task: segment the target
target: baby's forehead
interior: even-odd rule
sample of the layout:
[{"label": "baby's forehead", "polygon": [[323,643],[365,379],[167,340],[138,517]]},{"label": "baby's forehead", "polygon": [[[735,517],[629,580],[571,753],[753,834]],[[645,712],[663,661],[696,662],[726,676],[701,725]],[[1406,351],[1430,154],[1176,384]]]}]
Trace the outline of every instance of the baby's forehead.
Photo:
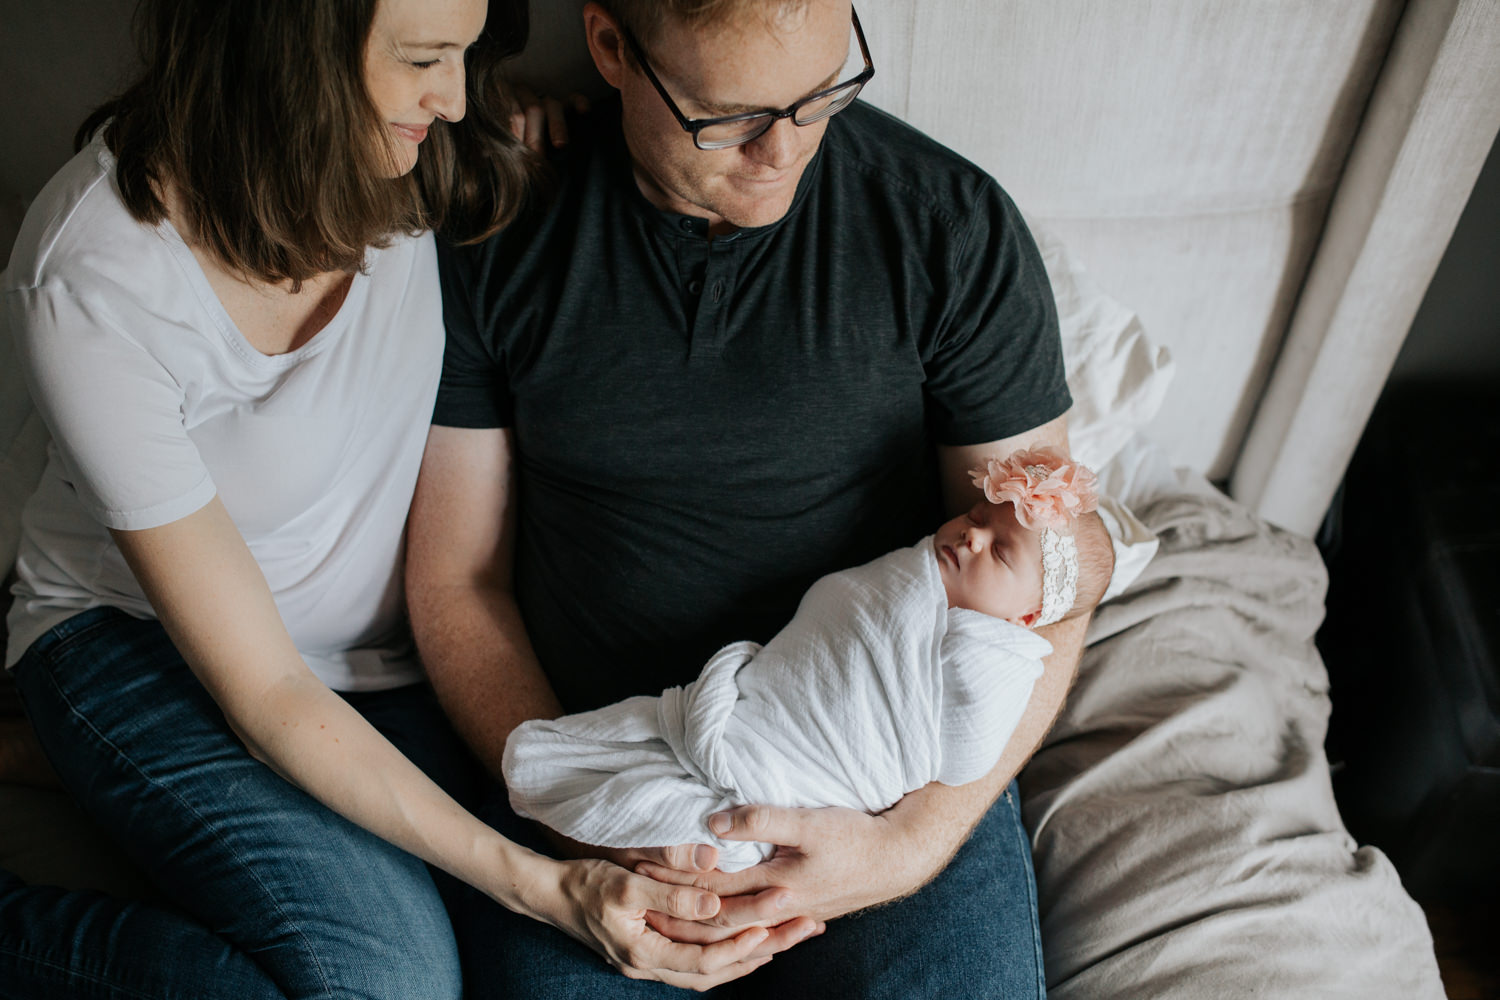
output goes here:
[{"label": "baby's forehead", "polygon": [[1009,502],[998,504],[993,503],[986,499],[982,499],[969,510],[968,516],[979,523],[988,524],[1003,520],[1007,522],[1016,522],[1014,505]]}]

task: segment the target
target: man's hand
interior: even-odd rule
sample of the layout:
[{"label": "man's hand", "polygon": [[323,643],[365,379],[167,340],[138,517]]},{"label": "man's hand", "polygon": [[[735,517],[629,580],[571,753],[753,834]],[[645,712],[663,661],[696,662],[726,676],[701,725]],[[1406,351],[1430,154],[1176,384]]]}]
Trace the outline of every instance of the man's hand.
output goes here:
[{"label": "man's hand", "polygon": [[[751,960],[771,956],[823,931],[825,924],[797,914],[791,907],[793,893],[777,885],[721,900],[720,908],[711,922],[685,921],[657,911],[647,911],[645,919],[652,928],[679,942],[703,945],[724,941],[752,927],[763,927],[769,932],[767,938],[748,955]],[[691,885],[675,878],[714,875],[719,853],[712,845],[689,844],[655,848],[612,848],[583,844],[542,825],[542,829],[562,857],[573,858],[599,858],[644,875],[644,868],[674,873],[674,878],[657,880],[673,885]],[[666,935],[662,927],[679,927],[679,935]]]},{"label": "man's hand", "polygon": [[736,873],[687,872],[646,861],[635,866],[637,871],[660,881],[703,888],[720,896],[724,905],[719,914],[704,922],[683,921],[660,914],[648,914],[648,921],[661,933],[677,941],[711,941],[709,926],[722,934],[739,929],[735,901],[781,890],[789,893],[787,912],[822,922],[912,893],[939,871],[953,852],[942,839],[918,845],[906,832],[896,808],[877,816],[842,808],[794,809],[747,805],[710,817],[710,829],[723,838],[778,844],[775,854],[765,862]]}]

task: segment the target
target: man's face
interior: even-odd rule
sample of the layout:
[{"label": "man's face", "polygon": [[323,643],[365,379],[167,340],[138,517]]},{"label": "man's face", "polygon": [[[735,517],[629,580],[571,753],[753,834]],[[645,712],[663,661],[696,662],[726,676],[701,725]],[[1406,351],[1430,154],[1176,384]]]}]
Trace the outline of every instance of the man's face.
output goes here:
[{"label": "man's face", "polygon": [[[642,41],[653,69],[684,115],[694,119],[781,108],[843,79],[850,52],[851,6],[847,0],[808,0],[801,9],[781,16],[776,3],[719,24],[690,28],[671,18],[656,38]],[[639,67],[630,64],[620,76],[624,129],[643,193],[661,208],[707,218],[713,227],[758,227],[778,221],[789,210],[799,180],[823,137],[827,121],[800,127],[783,118],[757,139],[736,147],[710,151],[699,150]]]},{"label": "man's face", "polygon": [[1039,533],[1020,526],[1010,503],[996,505],[982,499],[969,512],[942,525],[934,536],[933,545],[950,607],[966,608],[1026,626],[1032,625],[1040,613],[1042,593],[1042,557]]}]

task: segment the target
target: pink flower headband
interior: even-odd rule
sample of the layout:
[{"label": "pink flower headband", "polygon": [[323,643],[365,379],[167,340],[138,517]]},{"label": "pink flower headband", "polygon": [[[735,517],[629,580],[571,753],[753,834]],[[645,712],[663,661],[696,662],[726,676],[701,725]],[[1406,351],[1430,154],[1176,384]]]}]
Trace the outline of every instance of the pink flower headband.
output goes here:
[{"label": "pink flower headband", "polygon": [[993,504],[1014,503],[1017,520],[1029,530],[1049,529],[1061,532],[1069,532],[1076,518],[1097,508],[1097,476],[1086,467],[1068,460],[1050,447],[1015,452],[1005,459],[989,459],[984,467],[971,470],[973,482]]},{"label": "pink flower headband", "polygon": [[1042,607],[1035,626],[1050,625],[1065,616],[1075,603],[1078,578],[1077,544],[1071,533],[1077,517],[1097,509],[1097,477],[1087,467],[1068,461],[1052,448],[1017,451],[1005,459],[989,459],[984,467],[971,470],[971,477],[989,501],[996,504],[1013,503],[1017,520],[1026,529],[1040,531],[1043,570]]}]

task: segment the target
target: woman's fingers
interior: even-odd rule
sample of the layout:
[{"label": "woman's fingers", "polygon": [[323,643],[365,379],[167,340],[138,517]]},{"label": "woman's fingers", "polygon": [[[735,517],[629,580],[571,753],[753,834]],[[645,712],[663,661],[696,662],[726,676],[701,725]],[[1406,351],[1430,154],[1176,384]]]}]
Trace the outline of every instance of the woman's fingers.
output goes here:
[{"label": "woman's fingers", "polygon": [[566,120],[566,112],[563,102],[556,98],[549,97],[544,100],[544,105],[548,136],[553,146],[564,146],[568,140],[568,132]]},{"label": "woman's fingers", "polygon": [[685,974],[666,972],[659,974],[645,973],[627,969],[620,970],[628,977],[639,979],[657,979],[669,985],[702,992],[743,977],[768,963],[771,958],[765,957],[734,964],[711,974]]},{"label": "woman's fingers", "polygon": [[[780,887],[773,887],[739,896],[719,896],[720,907],[712,917],[702,918],[694,922],[728,930],[753,925],[771,926],[785,921],[790,912],[790,907],[793,900],[792,893]],[[637,868],[640,873],[649,875],[651,871],[667,871],[642,862]],[[686,940],[669,933],[667,936],[680,940]],[[691,884],[672,879],[675,884]]]},{"label": "woman's fingers", "polygon": [[524,107],[525,123],[522,140],[526,146],[536,153],[542,153],[547,126],[547,115],[545,103],[532,103]]},{"label": "woman's fingers", "polygon": [[569,133],[567,122],[567,112],[586,113],[589,108],[589,101],[580,94],[573,94],[564,99],[540,95],[523,85],[516,85],[514,91],[517,108],[510,116],[510,127],[518,139],[535,152],[541,153],[546,145],[560,147],[568,143]]},{"label": "woman's fingers", "polygon": [[701,873],[713,870],[718,862],[718,852],[716,848],[703,844],[685,844],[668,847],[632,850],[639,864],[649,863],[664,868],[687,873]]},{"label": "woman's fingers", "polygon": [[[743,925],[727,927],[708,921],[685,921],[652,911],[646,914],[646,923],[663,936],[677,942],[702,945],[718,942],[743,931]],[[826,925],[807,917],[796,917],[777,924],[767,924],[768,938],[757,951],[756,955],[773,955],[822,932]]]},{"label": "woman's fingers", "polygon": [[757,953],[770,935],[770,931],[762,927],[752,927],[724,940],[703,945],[695,945],[676,942],[658,936],[654,938],[654,965],[650,971],[665,974],[684,972],[690,975],[710,976],[738,965],[768,957]]},{"label": "woman's fingers", "polygon": [[611,865],[620,879],[602,893],[603,900],[626,912],[637,914],[643,921],[645,912],[653,910],[684,920],[701,920],[714,916],[720,909],[720,898],[712,893],[689,885],[671,885],[638,875]]}]

